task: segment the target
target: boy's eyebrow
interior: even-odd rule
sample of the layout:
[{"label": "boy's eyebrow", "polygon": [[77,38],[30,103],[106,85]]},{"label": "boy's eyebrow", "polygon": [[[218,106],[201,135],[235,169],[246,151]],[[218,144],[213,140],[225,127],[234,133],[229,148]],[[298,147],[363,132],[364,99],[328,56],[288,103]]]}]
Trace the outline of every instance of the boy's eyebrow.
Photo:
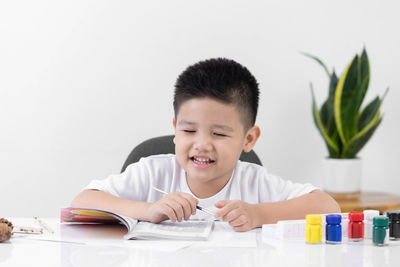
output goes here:
[{"label": "boy's eyebrow", "polygon": [[230,127],[226,125],[215,124],[211,126],[214,128],[217,128],[228,131],[232,132],[234,131],[233,128]]},{"label": "boy's eyebrow", "polygon": [[186,125],[196,125],[196,123],[190,121],[184,120],[180,120],[182,121],[178,121],[178,125],[183,125],[181,124]]},{"label": "boy's eyebrow", "polygon": [[[218,128],[224,130],[233,132],[234,130],[230,126],[219,124],[213,124],[212,127],[214,128]],[[180,121],[178,123],[179,126],[184,125],[189,125],[191,126],[198,125],[194,122],[184,120]]]}]

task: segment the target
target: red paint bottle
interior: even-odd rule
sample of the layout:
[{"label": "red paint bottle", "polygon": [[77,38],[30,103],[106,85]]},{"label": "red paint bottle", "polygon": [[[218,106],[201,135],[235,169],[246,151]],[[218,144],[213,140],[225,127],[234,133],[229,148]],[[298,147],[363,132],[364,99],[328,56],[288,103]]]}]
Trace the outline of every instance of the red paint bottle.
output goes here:
[{"label": "red paint bottle", "polygon": [[364,222],[363,224],[364,214],[361,212],[350,212],[348,216],[349,220],[348,229],[348,240],[357,242],[358,241],[362,241],[364,237]]}]

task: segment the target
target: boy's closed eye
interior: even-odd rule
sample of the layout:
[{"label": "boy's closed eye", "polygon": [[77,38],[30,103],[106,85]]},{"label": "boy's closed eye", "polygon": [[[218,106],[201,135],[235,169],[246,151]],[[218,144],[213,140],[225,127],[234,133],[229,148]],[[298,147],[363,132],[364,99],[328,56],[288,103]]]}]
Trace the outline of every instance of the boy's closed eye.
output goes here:
[{"label": "boy's closed eye", "polygon": [[[220,133],[214,132],[213,135],[219,137],[227,137],[229,136],[223,133]],[[183,129],[185,130],[181,130],[184,132],[189,134],[193,134],[197,131],[195,130],[193,130]]]}]

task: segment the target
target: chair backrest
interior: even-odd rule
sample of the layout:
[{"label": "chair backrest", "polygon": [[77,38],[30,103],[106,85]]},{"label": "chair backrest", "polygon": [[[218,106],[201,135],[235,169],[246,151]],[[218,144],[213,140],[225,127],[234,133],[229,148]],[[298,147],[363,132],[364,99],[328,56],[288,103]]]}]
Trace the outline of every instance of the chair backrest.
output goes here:
[{"label": "chair backrest", "polygon": [[[149,139],[141,143],[134,148],[129,155],[124,164],[121,171],[122,173],[126,168],[127,166],[140,160],[140,158],[149,156],[153,155],[164,154],[175,154],[175,145],[173,142],[174,135],[168,135],[166,136],[162,136]],[[253,150],[247,153],[243,152],[242,153],[239,160],[243,161],[253,163],[263,166],[259,158]]]}]

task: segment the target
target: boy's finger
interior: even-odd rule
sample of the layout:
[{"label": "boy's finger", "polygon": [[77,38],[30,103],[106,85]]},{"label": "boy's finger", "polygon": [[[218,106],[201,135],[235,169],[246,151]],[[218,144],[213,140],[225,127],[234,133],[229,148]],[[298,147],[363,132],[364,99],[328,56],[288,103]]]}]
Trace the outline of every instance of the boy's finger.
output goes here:
[{"label": "boy's finger", "polygon": [[238,227],[242,225],[247,223],[248,221],[245,215],[241,215],[235,219],[231,221],[229,221],[229,224],[233,227]]},{"label": "boy's finger", "polygon": [[196,212],[196,206],[197,206],[199,201],[197,200],[199,199],[197,199],[192,196],[188,194],[184,194],[183,197],[188,200],[191,206],[191,213],[193,216]]},{"label": "boy's finger", "polygon": [[222,200],[217,202],[214,204],[217,208],[222,208],[227,204],[232,201],[228,200]]},{"label": "boy's finger", "polygon": [[222,216],[223,221],[231,222],[239,218],[241,214],[239,213],[238,209],[233,209],[224,216]]},{"label": "boy's finger", "polygon": [[235,202],[229,201],[229,203],[228,203],[222,208],[216,212],[214,216],[215,218],[222,217],[223,217],[231,211],[236,208],[235,204],[233,203]]},{"label": "boy's finger", "polygon": [[237,232],[242,232],[247,231],[251,229],[247,224],[243,224],[243,225],[233,227],[233,230]]},{"label": "boy's finger", "polygon": [[192,213],[192,208],[189,202],[186,198],[182,197],[179,197],[175,199],[181,206],[183,210],[183,215],[185,220],[189,220],[188,219]]},{"label": "boy's finger", "polygon": [[180,222],[182,219],[184,214],[182,206],[176,200],[172,199],[170,199],[167,203],[168,206],[172,208],[176,216],[176,220]]},{"label": "boy's finger", "polygon": [[173,222],[175,222],[177,218],[176,219],[176,215],[173,209],[174,208],[171,208],[167,203],[163,203],[165,204],[161,205],[161,208],[164,214]]}]

